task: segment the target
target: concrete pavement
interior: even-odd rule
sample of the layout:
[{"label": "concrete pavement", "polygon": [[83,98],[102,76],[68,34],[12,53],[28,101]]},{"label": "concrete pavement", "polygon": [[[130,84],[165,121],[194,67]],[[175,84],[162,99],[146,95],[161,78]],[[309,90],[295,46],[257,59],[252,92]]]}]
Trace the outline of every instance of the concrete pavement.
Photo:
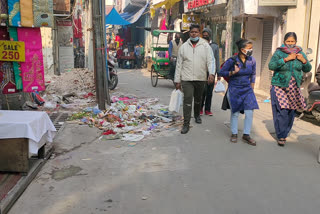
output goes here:
[{"label": "concrete pavement", "polygon": [[[319,127],[303,121],[296,121],[287,145],[282,149],[275,144],[270,103],[262,103],[263,98],[259,98],[260,110],[255,111],[253,136],[258,142],[257,147],[252,147],[240,141],[236,144],[229,143],[229,112],[220,110],[222,95],[214,94],[213,117],[203,116],[203,124],[199,125],[192,122],[193,127],[187,135],[181,135],[178,130],[168,135],[141,142],[134,147],[129,147],[127,143],[119,141],[100,141],[98,129],[72,124],[68,124],[55,143],[57,156],[49,161],[11,210],[9,214],[72,214],[98,214],[102,213],[121,214],[265,214],[312,214],[320,212],[320,181],[320,166],[317,162],[317,158],[320,141]],[[119,92],[131,93],[143,97],[159,97],[161,103],[168,104],[173,86],[169,80],[160,80],[156,88],[151,87],[150,73],[137,70],[120,70],[119,75]],[[238,126],[242,129],[242,119]]]}]

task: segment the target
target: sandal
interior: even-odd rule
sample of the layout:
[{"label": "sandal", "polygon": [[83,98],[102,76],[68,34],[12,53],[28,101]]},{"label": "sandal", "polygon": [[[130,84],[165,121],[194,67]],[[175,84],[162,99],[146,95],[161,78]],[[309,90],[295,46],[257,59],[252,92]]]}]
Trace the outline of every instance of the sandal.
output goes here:
[{"label": "sandal", "polygon": [[237,134],[232,134],[230,140],[230,142],[235,143],[237,143],[237,138],[238,138]]},{"label": "sandal", "polygon": [[277,142],[280,147],[284,147],[286,142],[286,139],[280,138],[282,139],[277,140]]},{"label": "sandal", "polygon": [[256,141],[251,138],[250,135],[243,135],[242,139],[248,144],[254,146],[256,146]]}]

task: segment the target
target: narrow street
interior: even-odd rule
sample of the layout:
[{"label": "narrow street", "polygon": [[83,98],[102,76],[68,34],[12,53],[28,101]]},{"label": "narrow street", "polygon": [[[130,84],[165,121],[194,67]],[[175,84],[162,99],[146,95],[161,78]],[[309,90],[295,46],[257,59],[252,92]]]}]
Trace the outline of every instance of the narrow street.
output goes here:
[{"label": "narrow street", "polygon": [[[129,146],[127,142],[116,140],[100,140],[101,130],[83,125],[69,123],[54,141],[55,153],[8,213],[13,214],[98,214],[106,213],[117,214],[274,214],[310,214],[319,213],[320,183],[320,166],[317,162],[320,141],[319,126],[297,119],[287,144],[283,149],[275,143],[270,103],[263,103],[264,98],[258,96],[260,110],[255,110],[253,136],[257,141],[257,146],[253,147],[240,141],[236,144],[229,143],[229,112],[221,111],[222,94],[213,94],[213,117],[202,116],[203,122],[200,126],[192,121],[191,131],[185,135],[180,135],[180,128],[167,134],[159,133],[157,137],[146,139],[134,146]],[[167,105],[173,88],[172,82],[160,79],[156,88],[151,86],[149,72],[137,70],[119,70],[119,86],[114,93],[129,93],[141,97],[160,97],[160,103]],[[241,119],[239,126],[241,130],[243,123]]]}]

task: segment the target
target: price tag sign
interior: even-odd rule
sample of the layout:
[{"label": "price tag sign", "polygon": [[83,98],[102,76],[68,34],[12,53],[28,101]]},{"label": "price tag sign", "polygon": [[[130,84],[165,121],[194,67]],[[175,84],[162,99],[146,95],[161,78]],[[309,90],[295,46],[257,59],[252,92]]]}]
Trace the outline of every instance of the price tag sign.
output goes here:
[{"label": "price tag sign", "polygon": [[8,61],[25,62],[25,44],[24,42],[10,41],[2,41],[4,40],[0,41],[0,61]]}]

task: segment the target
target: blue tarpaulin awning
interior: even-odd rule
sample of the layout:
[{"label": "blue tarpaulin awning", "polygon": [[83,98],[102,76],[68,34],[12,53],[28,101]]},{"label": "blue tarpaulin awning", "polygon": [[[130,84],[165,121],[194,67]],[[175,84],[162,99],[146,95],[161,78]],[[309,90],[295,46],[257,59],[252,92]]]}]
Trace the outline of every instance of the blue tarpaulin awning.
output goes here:
[{"label": "blue tarpaulin awning", "polygon": [[131,23],[121,17],[119,13],[117,12],[115,8],[114,7],[106,17],[106,24],[109,25],[107,24],[116,25],[127,25],[131,24]]},{"label": "blue tarpaulin awning", "polygon": [[148,1],[148,3],[143,7],[133,11],[127,12],[120,14],[117,12],[115,8],[114,7],[108,15],[106,15],[106,25],[129,25],[135,23],[143,14],[149,5],[150,1]]}]

